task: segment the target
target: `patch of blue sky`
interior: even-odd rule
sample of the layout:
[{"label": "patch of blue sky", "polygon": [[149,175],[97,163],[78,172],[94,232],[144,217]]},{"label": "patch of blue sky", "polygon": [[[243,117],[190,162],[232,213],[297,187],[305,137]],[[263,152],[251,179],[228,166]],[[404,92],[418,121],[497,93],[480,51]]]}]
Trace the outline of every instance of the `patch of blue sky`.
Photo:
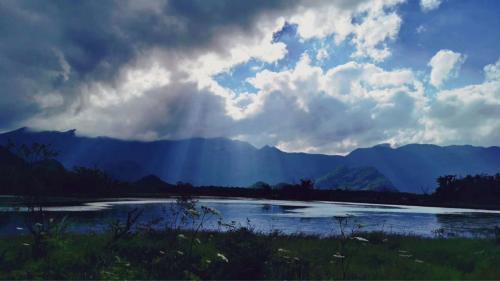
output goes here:
[{"label": "patch of blue sky", "polygon": [[461,69],[459,76],[446,81],[443,88],[448,89],[465,86],[465,85],[481,83],[484,79],[483,69],[485,65],[496,62],[500,55],[500,34],[498,28],[500,24],[500,1],[474,0],[476,1],[444,1],[437,10],[425,12],[421,11],[418,1],[409,1],[399,7],[398,12],[403,20],[401,28],[396,40],[389,45],[393,55],[380,65],[385,68],[411,68],[415,70],[430,73],[430,68],[427,64],[434,55],[441,49],[447,49],[464,54],[467,58]]},{"label": "patch of blue sky", "polygon": [[[326,71],[336,65],[344,64],[351,60],[350,56],[354,50],[352,45],[347,40],[338,45],[333,44],[333,35],[320,39],[315,38],[307,40],[301,39],[297,32],[297,25],[286,23],[281,30],[275,33],[273,37],[273,42],[281,42],[287,45],[287,54],[281,59],[274,63],[267,63],[253,59],[245,63],[233,67],[230,71],[216,75],[214,78],[220,85],[231,89],[236,93],[241,93],[245,92],[254,93],[258,91],[251,84],[247,82],[247,78],[254,77],[256,73],[265,69],[275,72],[283,71],[293,69],[304,54],[308,54],[311,59],[311,64],[320,67]],[[328,56],[321,60],[316,59],[318,51],[323,48],[327,50]]]},{"label": "patch of blue sky", "polygon": [[[402,17],[402,24],[395,40],[386,42],[392,54],[385,61],[375,64],[387,70],[409,68],[414,71],[419,79],[427,80],[431,70],[427,63],[439,50],[447,49],[466,55],[467,59],[461,68],[458,77],[451,78],[444,83],[442,89],[450,89],[483,82],[484,78],[483,69],[485,65],[494,63],[500,58],[500,38],[498,28],[500,24],[500,1],[476,0],[474,1],[443,1],[439,8],[435,10],[424,12],[420,9],[419,1],[408,1],[398,7],[397,12]],[[286,43],[288,53],[281,60],[270,64],[255,60],[236,66],[228,72],[217,75],[215,79],[223,86],[232,89],[237,93],[246,92],[257,92],[255,88],[245,80],[250,77],[254,77],[256,72],[266,69],[273,71],[281,71],[294,68],[302,55],[306,53],[310,56],[312,64],[320,67],[326,71],[331,68],[354,60],[361,63],[375,63],[367,58],[351,58],[355,50],[350,36],[337,46],[333,40],[333,35],[320,39],[301,40],[298,34],[296,25],[286,23],[282,29],[274,34],[273,41]],[[322,60],[316,60],[317,52],[323,48],[327,50],[328,56]],[[436,89],[428,84],[427,90],[429,94],[436,93]],[[361,16],[352,21],[362,20]]]},{"label": "patch of blue sky", "polygon": [[[286,44],[288,52],[286,56],[268,69],[272,71],[281,71],[294,68],[302,56],[306,54],[310,57],[312,65],[318,66],[323,68],[323,70],[327,70],[333,66],[336,65],[345,63],[350,60],[349,57],[353,50],[352,46],[345,41],[341,44],[337,46],[333,43],[333,35],[325,37],[320,39],[316,38],[309,39],[307,40],[301,39],[297,32],[297,26],[295,25],[286,24],[281,31],[275,34],[274,39],[277,42],[282,42]],[[328,56],[320,61],[316,59],[318,53],[322,48],[326,49]]]},{"label": "patch of blue sky", "polygon": [[[325,71],[327,71],[333,67],[347,63],[353,60],[351,57],[355,50],[351,42],[350,36],[339,44],[338,45],[334,43],[334,36],[329,36],[322,39],[313,39],[308,42],[311,46],[308,53],[311,58],[311,61],[313,65],[321,67]],[[323,48],[327,51],[327,55],[324,59],[320,60],[317,59],[318,52]]]},{"label": "patch of blue sky", "polygon": [[241,93],[245,92],[252,93],[256,93],[257,89],[247,82],[247,78],[254,77],[257,72],[266,69],[270,71],[282,71],[293,68],[302,54],[306,51],[308,47],[306,43],[300,40],[297,34],[297,26],[292,24],[285,23],[282,29],[273,35],[273,42],[282,42],[286,45],[287,51],[285,57],[274,63],[267,63],[253,59],[245,63],[233,67],[230,71],[218,74],[213,78],[222,86],[231,89],[236,93]]},{"label": "patch of blue sky", "polygon": [[252,59],[247,62],[242,64],[237,65],[227,72],[221,73],[213,77],[218,83],[222,86],[231,90],[238,94],[246,92],[251,93],[257,92],[257,89],[247,82],[246,79],[255,75],[255,71],[256,72],[264,68],[267,64],[257,60]]},{"label": "patch of blue sky", "polygon": [[297,33],[297,25],[293,24],[285,23],[282,29],[273,35],[273,42],[281,42],[287,45],[287,52],[286,56],[275,64],[270,66],[269,71],[281,71],[289,69],[294,68],[297,62],[305,51],[309,49],[308,44],[300,39]]},{"label": "patch of blue sky", "polygon": [[287,47],[287,54],[281,59],[274,63],[267,63],[253,59],[245,63],[233,67],[230,71],[216,75],[214,78],[220,85],[231,89],[236,93],[244,93],[242,92],[256,93],[257,89],[247,82],[247,78],[254,77],[256,73],[264,69],[275,72],[282,71],[293,68],[302,55],[308,48],[307,43],[300,41],[300,40],[297,34],[297,26],[286,23],[281,30],[275,33],[273,37],[273,42],[283,42]]}]

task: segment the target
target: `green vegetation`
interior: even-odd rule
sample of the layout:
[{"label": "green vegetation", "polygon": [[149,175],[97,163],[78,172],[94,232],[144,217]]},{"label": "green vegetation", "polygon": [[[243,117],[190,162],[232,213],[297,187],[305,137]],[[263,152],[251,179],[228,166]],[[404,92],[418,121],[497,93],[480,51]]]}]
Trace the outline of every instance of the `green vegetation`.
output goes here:
[{"label": "green vegetation", "polygon": [[308,236],[285,236],[277,234],[263,235],[253,233],[244,227],[224,233],[167,231],[160,232],[146,231],[127,235],[112,243],[113,234],[64,235],[48,240],[46,256],[34,259],[31,252],[31,237],[8,237],[0,239],[0,279],[344,279],[498,279],[500,275],[500,245],[493,240],[451,239],[430,239],[373,233],[346,239],[341,237],[323,238]]},{"label": "green vegetation", "polygon": [[468,175],[464,177],[458,177],[454,175],[450,175],[442,176],[437,179],[438,187],[434,195],[441,200],[451,202],[467,202],[479,204],[500,205],[500,173],[493,175],[480,174],[476,175]]},{"label": "green vegetation", "polygon": [[330,189],[359,190],[384,191],[397,191],[389,179],[388,179],[376,169],[372,167],[360,167],[354,168],[345,166],[341,166],[324,176],[317,179],[315,185],[317,188],[324,189]]},{"label": "green vegetation", "polygon": [[62,164],[55,160],[58,153],[49,145],[34,143],[30,145],[18,145],[11,143],[5,148],[0,146],[0,194],[6,194],[36,197],[40,200],[49,195],[61,196],[65,195],[94,196],[102,196],[115,194],[128,191],[130,188],[128,184],[116,180],[97,168],[75,167],[70,171],[66,170]]}]

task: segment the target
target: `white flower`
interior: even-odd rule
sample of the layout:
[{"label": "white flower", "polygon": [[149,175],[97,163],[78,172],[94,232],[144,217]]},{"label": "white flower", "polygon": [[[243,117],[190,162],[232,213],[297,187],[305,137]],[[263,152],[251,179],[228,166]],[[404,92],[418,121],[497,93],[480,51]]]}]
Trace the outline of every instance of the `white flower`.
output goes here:
[{"label": "white flower", "polygon": [[195,209],[188,209],[187,212],[192,216],[199,216],[199,212]]},{"label": "white flower", "polygon": [[399,255],[400,257],[409,258],[413,256],[409,254],[405,255],[407,254],[401,254]]},{"label": "white flower", "polygon": [[366,238],[360,237],[353,237],[353,239],[363,242],[369,242]]},{"label": "white flower", "polygon": [[343,259],[345,258],[345,256],[340,254],[340,253],[337,252],[337,253],[333,255],[334,258]]},{"label": "white flower", "polygon": [[221,253],[217,253],[217,257],[218,257],[223,261],[227,263],[230,261],[226,258],[228,257],[226,257],[222,254]]}]

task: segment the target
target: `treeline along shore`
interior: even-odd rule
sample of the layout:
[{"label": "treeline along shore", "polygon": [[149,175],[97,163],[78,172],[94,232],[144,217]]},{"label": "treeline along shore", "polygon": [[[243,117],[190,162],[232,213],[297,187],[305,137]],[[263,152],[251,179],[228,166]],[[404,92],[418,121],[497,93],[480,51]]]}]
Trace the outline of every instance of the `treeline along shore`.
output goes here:
[{"label": "treeline along shore", "polygon": [[428,206],[455,207],[491,209],[500,209],[500,174],[492,175],[479,175],[460,177],[452,175],[445,175],[437,179],[437,188],[434,192],[420,194],[397,192],[393,190],[381,191],[360,191],[340,189],[315,189],[314,181],[307,179],[303,179],[296,183],[284,183],[272,186],[263,182],[258,182],[249,187],[194,186],[189,183],[179,182],[175,184],[166,183],[158,177],[153,175],[147,176],[135,182],[127,182],[116,180],[98,168],[78,167],[68,170],[54,159],[57,154],[51,150],[49,146],[41,144],[34,144],[30,146],[20,146],[0,147],[0,194],[4,195],[52,197],[70,197],[83,199],[109,197],[166,197],[186,195],[197,196],[236,197],[288,200],[314,200],[348,202]]}]

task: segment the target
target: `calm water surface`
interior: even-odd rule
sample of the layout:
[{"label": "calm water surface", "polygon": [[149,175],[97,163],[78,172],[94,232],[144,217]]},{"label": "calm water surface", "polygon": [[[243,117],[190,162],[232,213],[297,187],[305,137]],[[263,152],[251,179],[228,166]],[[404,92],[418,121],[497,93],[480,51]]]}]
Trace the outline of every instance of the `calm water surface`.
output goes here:
[{"label": "calm water surface", "polygon": [[[334,217],[348,217],[349,226],[361,225],[363,231],[383,231],[393,233],[435,236],[437,230],[446,236],[478,236],[483,237],[492,236],[495,226],[500,227],[500,211],[410,206],[354,203],[326,202],[319,201],[309,202],[234,198],[230,199],[208,198],[198,198],[197,207],[206,206],[217,210],[221,215],[211,215],[205,218],[204,229],[220,229],[219,220],[239,226],[250,226],[257,231],[268,232],[277,230],[286,233],[298,233],[324,235],[338,234],[338,224]],[[125,201],[115,200],[82,203],[77,205],[63,204],[46,208],[54,218],[66,216],[69,222],[69,230],[75,232],[100,232],[106,229],[110,222],[118,219],[125,220],[127,212],[137,208],[144,210],[139,223],[146,224],[154,220],[160,222],[152,226],[161,229],[168,218],[168,213],[175,203],[175,199],[130,199]],[[12,235],[24,233],[23,224],[23,209],[18,209],[7,203],[2,203],[0,207],[0,235]],[[183,226],[192,228],[192,223]]]}]

